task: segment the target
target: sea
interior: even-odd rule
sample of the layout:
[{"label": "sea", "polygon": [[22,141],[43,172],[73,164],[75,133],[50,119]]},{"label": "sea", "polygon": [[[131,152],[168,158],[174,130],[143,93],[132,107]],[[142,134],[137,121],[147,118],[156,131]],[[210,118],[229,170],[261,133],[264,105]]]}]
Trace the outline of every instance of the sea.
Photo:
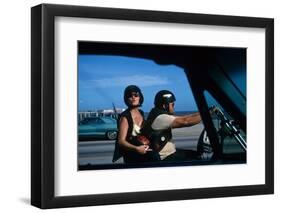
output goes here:
[{"label": "sea", "polygon": [[[176,111],[175,110],[174,115],[179,116],[192,114],[197,112],[199,111]],[[147,119],[147,117],[149,113],[150,112],[144,112],[145,119],[146,117]]]}]

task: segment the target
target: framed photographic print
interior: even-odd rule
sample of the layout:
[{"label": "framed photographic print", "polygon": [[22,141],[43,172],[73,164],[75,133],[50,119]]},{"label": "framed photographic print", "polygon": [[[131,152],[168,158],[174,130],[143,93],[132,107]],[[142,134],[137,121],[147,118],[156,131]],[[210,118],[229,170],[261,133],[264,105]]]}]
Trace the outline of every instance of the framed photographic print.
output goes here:
[{"label": "framed photographic print", "polygon": [[170,12],[43,4],[31,8],[32,67],[32,83],[31,198],[32,205],[42,208],[51,208],[161,201],[248,195],[269,194],[274,192],[274,157],[273,153],[274,123],[274,94],[273,90],[274,68],[274,19]]}]

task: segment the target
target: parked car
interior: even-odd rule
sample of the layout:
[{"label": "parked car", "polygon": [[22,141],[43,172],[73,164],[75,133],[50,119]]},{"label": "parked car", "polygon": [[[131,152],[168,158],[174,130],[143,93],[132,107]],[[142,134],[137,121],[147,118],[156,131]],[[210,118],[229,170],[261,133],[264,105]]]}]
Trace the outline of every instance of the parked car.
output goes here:
[{"label": "parked car", "polygon": [[91,139],[102,138],[106,138],[110,140],[115,140],[117,137],[118,131],[117,126],[117,122],[115,119],[107,117],[88,117],[79,122],[79,132],[78,130],[79,136],[79,140],[87,138],[93,138]]}]

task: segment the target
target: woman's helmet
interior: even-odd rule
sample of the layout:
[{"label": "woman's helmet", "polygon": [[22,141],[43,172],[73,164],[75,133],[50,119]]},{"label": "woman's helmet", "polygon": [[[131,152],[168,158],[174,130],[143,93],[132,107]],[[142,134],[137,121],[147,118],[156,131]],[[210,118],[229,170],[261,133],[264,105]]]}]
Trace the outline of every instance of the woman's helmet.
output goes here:
[{"label": "woman's helmet", "polygon": [[130,102],[129,104],[129,100],[128,100],[132,93],[137,93],[139,96],[140,98],[138,107],[139,106],[141,106],[144,100],[143,94],[142,93],[140,89],[140,88],[135,85],[130,85],[126,87],[124,91],[124,100],[125,104],[129,107],[131,107]]},{"label": "woman's helmet", "polygon": [[[161,109],[167,110],[168,108],[169,103],[172,103],[176,101],[175,95],[170,91],[166,90],[162,90],[160,91],[155,95],[154,104],[156,108]],[[164,108],[163,106],[164,104]]]}]

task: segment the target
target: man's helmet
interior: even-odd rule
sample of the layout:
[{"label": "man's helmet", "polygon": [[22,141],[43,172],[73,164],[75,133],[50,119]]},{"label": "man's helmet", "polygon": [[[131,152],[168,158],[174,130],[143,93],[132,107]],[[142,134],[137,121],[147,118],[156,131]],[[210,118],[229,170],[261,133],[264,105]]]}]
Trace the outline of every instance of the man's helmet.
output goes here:
[{"label": "man's helmet", "polygon": [[[175,95],[171,92],[167,90],[162,90],[160,91],[155,95],[154,104],[156,108],[167,110],[167,107],[169,103],[172,103],[176,101]],[[163,106],[164,104],[164,108]]]},{"label": "man's helmet", "polygon": [[133,93],[137,93],[139,96],[140,98],[138,107],[139,106],[141,106],[144,100],[143,94],[142,93],[140,89],[140,88],[135,85],[130,85],[126,87],[124,91],[124,100],[125,104],[129,107],[131,107],[131,106],[128,99],[131,95]]}]

